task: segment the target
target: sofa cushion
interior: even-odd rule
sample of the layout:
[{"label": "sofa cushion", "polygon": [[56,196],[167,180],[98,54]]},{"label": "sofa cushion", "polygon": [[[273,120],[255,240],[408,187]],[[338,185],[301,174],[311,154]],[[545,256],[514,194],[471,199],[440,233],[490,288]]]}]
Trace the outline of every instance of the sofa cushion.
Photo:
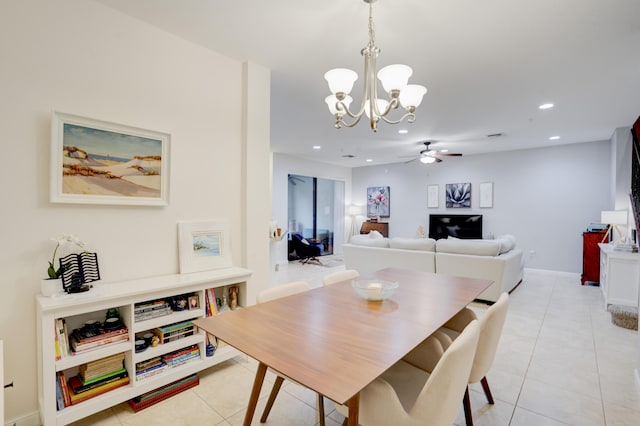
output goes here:
[{"label": "sofa cushion", "polygon": [[375,230],[372,230],[367,234],[370,238],[375,239],[381,239],[385,238],[379,231]]},{"label": "sofa cushion", "polygon": [[436,241],[436,251],[445,253],[462,254],[485,256],[497,256],[500,252],[500,242],[493,240],[467,239],[441,239]]},{"label": "sofa cushion", "polygon": [[389,246],[389,240],[385,238],[373,238],[368,234],[359,234],[351,236],[349,241],[351,244],[363,246],[375,247],[388,248]]},{"label": "sofa cushion", "polygon": [[399,249],[417,250],[428,251],[435,251],[436,240],[429,238],[402,238],[396,237],[389,240],[389,247]]},{"label": "sofa cushion", "polygon": [[515,238],[514,236],[509,234],[505,234],[505,235],[498,236],[495,240],[499,242],[501,246],[500,251],[501,254],[508,252],[514,248],[515,246]]}]

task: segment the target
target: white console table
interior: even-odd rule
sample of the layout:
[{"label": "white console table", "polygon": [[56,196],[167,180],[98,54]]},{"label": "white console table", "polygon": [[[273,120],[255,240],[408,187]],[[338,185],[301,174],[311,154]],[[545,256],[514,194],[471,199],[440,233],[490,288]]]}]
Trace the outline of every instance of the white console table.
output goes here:
[{"label": "white console table", "polygon": [[600,285],[604,299],[605,309],[611,304],[638,307],[638,299],[640,284],[640,254],[620,251],[615,251],[613,245],[609,244],[598,244],[600,248]]}]

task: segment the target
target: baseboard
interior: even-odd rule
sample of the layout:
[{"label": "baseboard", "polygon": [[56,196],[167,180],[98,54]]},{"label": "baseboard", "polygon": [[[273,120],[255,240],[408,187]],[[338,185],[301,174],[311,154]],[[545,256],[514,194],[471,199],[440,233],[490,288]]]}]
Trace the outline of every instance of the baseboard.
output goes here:
[{"label": "baseboard", "polygon": [[576,278],[580,279],[581,274],[580,273],[561,271],[541,269],[529,268],[524,268],[525,273],[526,272],[542,274],[549,274],[565,276],[569,278]]},{"label": "baseboard", "polygon": [[39,426],[41,425],[39,413],[40,412],[36,411],[29,414],[24,415],[5,422],[5,426]]}]

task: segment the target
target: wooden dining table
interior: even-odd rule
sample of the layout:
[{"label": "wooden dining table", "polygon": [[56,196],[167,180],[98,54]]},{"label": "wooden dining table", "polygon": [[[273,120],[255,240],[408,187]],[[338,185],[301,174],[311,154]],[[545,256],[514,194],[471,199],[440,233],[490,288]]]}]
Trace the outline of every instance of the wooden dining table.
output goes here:
[{"label": "wooden dining table", "polygon": [[358,426],[359,392],[408,353],[467,305],[490,285],[492,281],[392,268],[385,268],[363,278],[375,278],[398,282],[399,286],[391,297],[381,302],[369,302],[356,294],[350,280],[215,316],[194,320],[197,326],[258,361],[258,366],[243,425],[250,426],[266,372],[269,368],[338,403],[349,407],[348,425]]}]

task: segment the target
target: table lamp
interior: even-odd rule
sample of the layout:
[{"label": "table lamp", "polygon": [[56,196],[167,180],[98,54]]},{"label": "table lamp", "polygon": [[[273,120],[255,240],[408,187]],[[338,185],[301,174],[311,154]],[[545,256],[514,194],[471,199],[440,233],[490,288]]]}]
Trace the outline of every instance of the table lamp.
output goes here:
[{"label": "table lamp", "polygon": [[[611,238],[613,243],[619,242],[622,238],[622,234],[617,225],[627,225],[627,210],[617,210],[615,211],[601,211],[601,223],[610,225],[602,241],[604,242],[611,232]],[[617,229],[620,239],[616,240],[615,237],[615,232]]]}]

